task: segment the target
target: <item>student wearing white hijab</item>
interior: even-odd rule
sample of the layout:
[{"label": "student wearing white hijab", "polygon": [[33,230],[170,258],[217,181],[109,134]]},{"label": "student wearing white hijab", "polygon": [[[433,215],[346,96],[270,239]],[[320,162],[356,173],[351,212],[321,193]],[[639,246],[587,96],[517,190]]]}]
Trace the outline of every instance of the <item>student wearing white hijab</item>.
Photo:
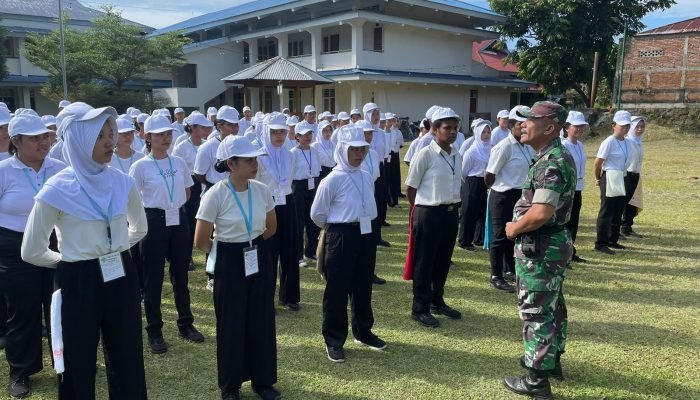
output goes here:
[{"label": "student wearing white hijab", "polygon": [[286,118],[286,123],[288,131],[287,137],[285,141],[284,146],[288,151],[295,147],[298,143],[296,139],[295,132],[295,128],[299,121],[298,117],[294,116],[290,116]]},{"label": "student wearing white hijab", "polygon": [[335,166],[336,164],[333,157],[335,146],[331,140],[333,129],[330,122],[323,120],[318,125],[319,134],[317,140],[310,145],[317,150],[320,158],[321,168],[320,178],[321,180],[327,176]]},{"label": "student wearing white hijab", "polygon": [[374,350],[382,350],[387,347],[386,343],[372,332],[374,320],[371,304],[372,282],[376,261],[376,243],[372,234],[372,220],[377,217],[377,211],[374,203],[372,177],[361,169],[361,165],[369,149],[369,144],[365,141],[361,128],[354,126],[342,127],[334,153],[334,158],[337,164],[327,178],[321,181],[311,209],[311,217],[316,225],[325,229],[323,271],[326,284],[323,299],[323,317],[322,330],[328,359],[336,363],[345,361],[344,345],[348,334],[347,302],[349,297],[352,304],[351,324],[353,336],[356,343],[365,345]]},{"label": "student wearing white hijab", "polygon": [[394,206],[398,205],[398,199],[403,196],[401,193],[401,184],[400,157],[399,153],[404,143],[403,135],[399,129],[399,122],[397,116],[391,113],[384,114],[387,119],[387,126],[390,133],[388,136],[390,148],[390,160],[387,175],[391,177],[388,187],[389,197],[394,205]]},{"label": "student wearing white hijab", "polygon": [[621,237],[634,237],[641,238],[640,234],[633,230],[634,219],[638,213],[638,208],[629,203],[638,189],[643,158],[644,156],[644,149],[642,139],[646,126],[646,118],[641,116],[633,116],[631,119],[631,124],[626,138],[630,145],[630,161],[625,178],[625,185],[626,197],[625,208],[622,215],[620,233]]},{"label": "student wearing white hijab", "polygon": [[491,127],[491,122],[480,118],[476,118],[471,122],[470,126],[471,136],[465,140],[460,147],[459,150],[460,155],[464,156],[467,150],[474,144],[476,136],[474,134],[474,129],[477,125],[483,121],[487,121]]},{"label": "student wearing white hijab", "polygon": [[380,228],[378,234],[378,245],[384,247],[391,247],[390,243],[382,238],[381,231],[381,227],[386,227],[391,226],[386,221],[388,201],[387,203],[388,191],[386,180],[385,160],[388,155],[384,131],[379,129],[380,115],[380,109],[376,103],[368,103],[363,106],[364,120],[365,124],[370,124],[374,131],[371,146],[380,157],[379,172],[380,177],[375,182],[375,194],[378,216],[378,220]]},{"label": "student wearing white hijab", "polygon": [[[277,353],[274,304],[274,265],[269,257],[268,240],[275,235],[277,227],[274,201],[271,191],[265,184],[254,180],[258,169],[258,157],[263,155],[263,151],[257,149],[243,136],[227,136],[217,150],[218,168],[228,174],[227,178],[218,182],[204,194],[197,217],[195,245],[204,252],[210,254],[216,276],[213,289],[213,299],[216,318],[217,362],[218,382],[222,400],[239,400],[241,384],[250,380],[254,391],[263,399],[281,399],[280,392],[273,386],[277,380]],[[214,232],[214,241],[210,240]]]},{"label": "student wearing white hijab", "polygon": [[[108,166],[114,150],[114,134],[117,130],[115,119],[118,113],[111,107],[96,109],[88,107],[65,118],[64,154],[71,165],[49,179],[36,196],[36,202],[27,221],[21,253],[23,260],[31,264],[47,267],[56,267],[55,284],[57,289],[52,306],[52,325],[59,325],[62,332],[53,331],[54,355],[62,350],[55,347],[62,337],[63,365],[56,363],[56,371],[60,373],[58,399],[94,399],[97,351],[100,337],[105,355],[108,389],[111,399],[147,399],[141,330],[141,309],[137,273],[127,250],[146,235],[148,227],[140,196],[132,178]],[[49,237],[55,227],[60,254],[49,249]]]},{"label": "student wearing white hijab", "polygon": [[277,266],[279,261],[280,290],[279,295],[279,303],[293,311],[299,310],[300,292],[299,258],[297,254],[300,240],[295,199],[292,193],[292,188],[294,165],[295,160],[291,152],[285,147],[287,120],[283,114],[274,111],[266,118],[263,135],[263,150],[268,156],[259,158],[256,179],[266,185],[272,193],[275,205],[275,212],[277,224],[276,234],[268,239],[270,260],[274,267],[272,296],[274,297],[274,288]]},{"label": "student wearing white hijab", "polygon": [[[582,192],[585,188],[586,160],[584,145],[580,140],[583,135],[585,128],[588,124],[583,113],[576,111],[570,111],[566,121],[564,129],[566,132],[567,139],[561,141],[573,157],[575,164],[577,175],[577,183],[575,189],[573,203],[570,220],[567,224],[572,239],[572,243],[575,243],[576,238],[579,225],[580,213],[582,202]],[[572,261],[577,262],[586,262],[586,260],[578,256],[574,245],[573,250]]]},{"label": "student wearing white hijab", "polygon": [[461,199],[462,203],[460,215],[461,223],[458,238],[459,247],[469,251],[476,251],[475,242],[479,235],[477,229],[484,226],[484,220],[486,215],[487,189],[483,178],[489,160],[491,149],[491,125],[489,121],[482,120],[475,128],[475,144],[465,152],[461,167],[462,174]]}]

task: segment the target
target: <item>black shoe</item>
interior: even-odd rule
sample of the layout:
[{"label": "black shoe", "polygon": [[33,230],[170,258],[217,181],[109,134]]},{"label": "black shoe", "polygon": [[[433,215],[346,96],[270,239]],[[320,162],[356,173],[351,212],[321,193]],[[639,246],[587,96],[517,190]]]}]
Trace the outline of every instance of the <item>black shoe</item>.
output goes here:
[{"label": "black shoe", "polygon": [[279,303],[283,306],[288,308],[289,310],[293,311],[297,311],[301,308],[300,307],[299,303]]},{"label": "black shoe", "polygon": [[627,235],[623,233],[620,233],[618,237],[618,240],[627,240]]},{"label": "black shoe", "polygon": [[474,245],[480,248],[482,248],[484,244],[483,242],[474,242]]},{"label": "black shoe", "polygon": [[354,341],[357,344],[362,344],[374,350],[383,350],[387,348],[387,343],[378,337],[375,336],[371,338],[363,341],[360,340],[355,338]]},{"label": "black shoe", "polygon": [[32,392],[30,383],[28,377],[22,377],[16,380],[11,380],[8,386],[9,395],[13,398],[24,398],[30,396]]},{"label": "black shoe", "polygon": [[381,239],[383,240],[378,241],[378,246],[387,247],[387,248],[392,246],[391,245],[388,241]]},{"label": "black shoe", "polygon": [[572,257],[572,261],[575,262],[581,263],[585,263],[588,261],[582,258],[577,255],[573,255]]},{"label": "black shoe", "polygon": [[204,342],[204,337],[201,332],[199,332],[194,326],[190,325],[180,329],[179,335],[181,337],[194,342]]},{"label": "black shoe", "polygon": [[461,319],[461,313],[458,311],[448,306],[443,304],[444,305],[436,306],[431,306],[431,313],[436,314],[440,314],[445,316],[451,319]]},{"label": "black shoe", "polygon": [[191,259],[188,266],[188,271],[194,271],[195,269],[195,265],[193,260],[191,257]]},{"label": "black shoe", "polygon": [[399,193],[398,197],[403,198],[407,197],[406,196],[405,194],[401,193]]},{"label": "black shoe", "polygon": [[623,233],[624,235],[630,237],[640,238],[644,237],[633,230],[631,229],[627,231],[624,231]]},{"label": "black shoe", "polygon": [[614,255],[616,253],[607,246],[596,246],[595,249],[595,251],[610,255]]},{"label": "black shoe", "polygon": [[382,285],[386,284],[386,280],[382,278],[378,277],[375,273],[375,275],[373,275],[373,284]]},{"label": "black shoe", "polygon": [[618,249],[626,249],[626,246],[622,245],[618,243],[614,243],[608,246],[611,248]]},{"label": "black shoe", "polygon": [[515,290],[512,285],[511,285],[502,278],[497,277],[493,278],[493,276],[490,281],[493,286],[497,289],[506,292],[510,293],[514,293],[516,291]]},{"label": "black shoe", "polygon": [[509,283],[509,284],[513,284],[515,281],[515,274],[512,272],[505,272],[503,275],[505,281]]},{"label": "black shoe", "polygon": [[506,388],[518,394],[533,397],[539,400],[549,400],[553,399],[551,391],[551,387],[547,377],[547,372],[529,369],[527,375],[520,377],[505,377],[503,383]]},{"label": "black shoe", "polygon": [[428,313],[418,313],[412,312],[412,318],[424,326],[429,327],[435,328],[439,327],[440,323],[432,314]]},{"label": "black shoe", "polygon": [[272,386],[257,386],[253,385],[252,387],[254,392],[260,396],[264,400],[278,400],[282,398],[281,393],[277,389]]},{"label": "black shoe", "polygon": [[0,350],[4,349],[6,345],[6,338],[3,334],[1,337],[0,335]]},{"label": "black shoe", "polygon": [[310,256],[306,256],[305,255],[306,259],[316,262],[314,261],[317,261],[317,259],[316,255],[312,255]]},{"label": "black shoe", "polygon": [[161,337],[149,337],[148,339],[148,343],[152,353],[155,354],[161,354],[167,352],[167,345],[163,338]]},{"label": "black shoe", "polygon": [[[557,354],[554,369],[547,371],[549,377],[560,381],[564,381],[564,377],[561,365],[560,358],[560,354]],[[520,358],[520,366],[525,369],[529,369],[528,368],[525,363],[524,356]]]},{"label": "black shoe", "polygon": [[470,245],[461,246],[459,247],[467,251],[472,252],[476,251],[476,249],[474,245],[470,244]]},{"label": "black shoe", "polygon": [[344,351],[342,347],[340,348],[336,347],[326,346],[327,356],[329,360],[336,363],[340,363],[345,362],[345,355]]},{"label": "black shoe", "polygon": [[239,400],[241,399],[240,394],[238,390],[236,390],[236,391],[232,393],[222,394],[221,400]]},{"label": "black shoe", "polygon": [[390,227],[391,225],[385,221],[383,221],[382,223],[381,221],[381,226],[384,227]]}]

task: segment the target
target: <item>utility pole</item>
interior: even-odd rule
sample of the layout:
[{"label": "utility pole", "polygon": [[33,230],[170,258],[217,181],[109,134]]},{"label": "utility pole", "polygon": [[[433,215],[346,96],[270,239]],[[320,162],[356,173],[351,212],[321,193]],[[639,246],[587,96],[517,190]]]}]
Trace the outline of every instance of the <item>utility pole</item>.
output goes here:
[{"label": "utility pole", "polygon": [[65,49],[64,26],[64,22],[62,10],[62,0],[58,0],[58,4],[59,12],[58,14],[59,18],[60,36],[60,57],[62,73],[63,95],[63,99],[68,100],[67,89],[66,63],[65,60]]},{"label": "utility pole", "polygon": [[620,52],[621,50],[621,56],[620,71],[618,79],[618,83],[617,104],[616,109],[619,110],[621,105],[621,97],[623,81],[624,66],[625,54],[626,36],[627,32],[627,26],[625,22],[624,28],[621,47]]},{"label": "utility pole", "polygon": [[598,79],[599,61],[600,55],[599,51],[596,51],[594,56],[593,77],[591,87],[590,98],[590,102],[589,107],[594,109],[597,94],[598,86]]}]

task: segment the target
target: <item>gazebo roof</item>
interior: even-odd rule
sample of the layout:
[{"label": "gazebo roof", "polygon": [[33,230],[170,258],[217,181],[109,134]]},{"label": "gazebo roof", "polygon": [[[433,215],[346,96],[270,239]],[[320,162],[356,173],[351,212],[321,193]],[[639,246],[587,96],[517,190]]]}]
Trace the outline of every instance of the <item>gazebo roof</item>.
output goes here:
[{"label": "gazebo roof", "polygon": [[328,84],[335,83],[332,79],[327,78],[305,67],[280,56],[277,56],[254,65],[222,79],[224,81],[228,83],[249,84],[272,82],[276,82],[313,85]]}]

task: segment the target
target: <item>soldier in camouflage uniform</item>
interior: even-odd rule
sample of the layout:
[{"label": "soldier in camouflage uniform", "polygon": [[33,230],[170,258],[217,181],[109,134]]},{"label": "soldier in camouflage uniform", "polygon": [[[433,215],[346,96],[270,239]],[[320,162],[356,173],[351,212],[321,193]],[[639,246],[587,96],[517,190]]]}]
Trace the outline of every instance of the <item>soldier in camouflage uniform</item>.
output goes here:
[{"label": "soldier in camouflage uniform", "polygon": [[522,191],[522,195],[514,209],[514,222],[506,224],[506,235],[515,241],[515,255],[516,283],[519,299],[519,312],[523,325],[524,356],[521,360],[521,365],[529,370],[526,376],[505,378],[504,383],[507,388],[517,393],[543,399],[552,399],[549,377],[563,379],[559,358],[565,349],[567,314],[562,290],[567,265],[570,261],[573,249],[570,234],[566,227],[571,213],[577,177],[573,158],[561,142],[558,133],[567,116],[567,111],[555,102],[538,102],[523,116],[529,119],[523,123],[522,143],[531,145],[537,152]]}]

